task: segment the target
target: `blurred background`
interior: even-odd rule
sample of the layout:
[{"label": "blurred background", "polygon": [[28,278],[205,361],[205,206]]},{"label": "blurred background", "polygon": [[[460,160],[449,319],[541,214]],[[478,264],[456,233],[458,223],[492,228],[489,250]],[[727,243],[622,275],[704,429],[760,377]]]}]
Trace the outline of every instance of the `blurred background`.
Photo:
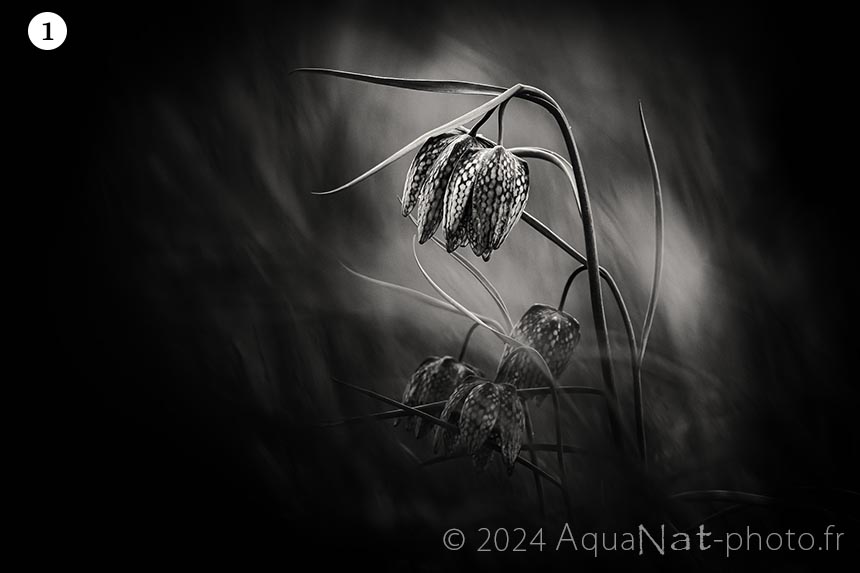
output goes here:
[{"label": "blurred background", "polygon": [[[368,560],[384,570],[534,565],[536,557],[444,552],[439,537],[448,528],[556,526],[566,519],[559,494],[546,489],[547,518],[540,517],[532,476],[520,468],[509,479],[499,464],[477,475],[466,458],[423,467],[433,448],[385,422],[322,429],[321,423],[388,408],[330,382],[331,376],[399,398],[412,371],[428,356],[457,355],[469,322],[357,279],[340,266],[432,294],[411,256],[413,227],[396,204],[412,154],[343,194],[312,196],[352,179],[418,135],[482,103],[482,97],[418,93],[316,76],[288,75],[296,66],[328,67],[382,75],[538,86],[557,99],[574,126],[594,206],[601,260],[620,284],[638,332],[642,327],[653,270],[654,214],[648,163],[636,107],[644,106],[663,182],[666,222],[663,289],[643,373],[649,470],[614,452],[600,404],[578,398],[586,423],[565,422],[566,440],[587,450],[567,460],[576,530],[628,530],[640,523],[692,526],[725,504],[669,502],[667,494],[700,489],[742,490],[792,500],[793,505],[742,510],[713,528],[854,526],[857,487],[856,377],[842,373],[855,341],[845,257],[850,229],[832,164],[840,162],[816,76],[817,53],[803,37],[803,16],[738,6],[611,5],[599,3],[376,3],[363,1],[291,6],[252,2],[193,8],[133,5],[125,16],[66,9],[69,37],[50,64],[31,69],[32,103],[58,112],[52,143],[35,143],[71,163],[72,170],[42,166],[45,176],[59,178],[41,224],[53,230],[31,243],[52,258],[26,257],[21,271],[40,278],[27,290],[44,302],[45,319],[58,325],[51,353],[66,383],[34,433],[54,453],[43,483],[76,530],[83,515],[96,523],[82,534],[140,556],[165,547],[251,547],[285,553],[315,550],[324,561],[333,549]],[[501,292],[515,320],[533,303],[557,304],[567,275],[579,265],[521,222],[488,264],[474,260]],[[549,166],[533,162],[528,210],[582,251],[582,230],[566,181]],[[437,283],[470,309],[499,318],[488,294],[446,254],[428,243],[417,252]],[[586,280],[579,279],[565,305],[583,326],[583,340],[562,383],[601,386]],[[546,111],[517,100],[507,108],[505,143],[565,150],[558,129]],[[610,298],[607,307],[624,423],[634,430],[629,364],[622,322]],[[502,349],[496,339],[476,333],[467,359],[493,373]],[[534,409],[539,441],[551,441],[551,404]],[[543,466],[557,473],[553,455],[544,453]],[[767,556],[799,566],[794,554]],[[702,564],[685,557],[678,570]],[[482,132],[495,138],[495,119]]]}]

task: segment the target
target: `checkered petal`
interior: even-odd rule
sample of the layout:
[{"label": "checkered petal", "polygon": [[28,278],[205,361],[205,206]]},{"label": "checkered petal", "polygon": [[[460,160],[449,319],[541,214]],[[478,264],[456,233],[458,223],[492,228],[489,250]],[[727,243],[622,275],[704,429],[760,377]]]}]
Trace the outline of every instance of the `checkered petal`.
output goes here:
[{"label": "checkered petal", "polygon": [[492,246],[494,250],[499,248],[523,213],[528,199],[529,183],[529,173],[528,164],[509,153],[506,162],[511,166],[512,178],[508,183],[510,197],[506,199],[503,213],[500,214],[493,232]]},{"label": "checkered petal", "polygon": [[455,447],[464,447],[469,454],[477,452],[487,439],[496,424],[499,408],[499,391],[497,385],[491,382],[486,382],[479,384],[470,392],[463,405],[459,421],[459,434]]},{"label": "checkered petal", "polygon": [[[428,378],[431,377],[436,364],[440,358],[435,356],[431,356],[424,360],[412,375],[406,387],[402,396],[402,402],[407,405],[412,406],[419,405],[418,396],[422,388],[426,385]],[[405,421],[405,428],[410,431],[414,428],[415,416],[408,416]],[[394,421],[395,426],[399,424],[399,419]]]},{"label": "checkered petal", "polygon": [[[459,420],[464,403],[467,397],[472,390],[481,383],[477,382],[470,382],[457,387],[451,394],[440,416],[441,420],[456,424]],[[434,433],[434,452],[438,452],[440,447],[444,443],[446,452],[453,452],[457,435],[448,430],[441,427],[437,426]]]},{"label": "checkered petal", "polygon": [[500,384],[500,401],[499,414],[496,426],[502,457],[509,474],[513,472],[514,465],[522,446],[523,437],[525,432],[525,415],[523,405],[513,385],[507,384]]},{"label": "checkered petal", "polygon": [[474,148],[478,145],[475,139],[467,134],[453,138],[439,155],[433,165],[419,193],[418,204],[418,229],[419,243],[425,243],[435,232],[442,220],[445,194],[452,174],[462,155],[467,151]]},{"label": "checkered petal", "polygon": [[464,152],[451,175],[444,200],[444,230],[448,252],[452,252],[465,243],[467,227],[472,213],[471,202],[472,189],[477,177],[484,156],[487,151],[473,148]]},{"label": "checkered petal", "polygon": [[[533,348],[543,357],[554,377],[558,378],[564,371],[580,339],[580,329],[578,321],[569,314],[546,305],[535,304],[521,317],[510,334],[514,339]],[[538,366],[528,354],[521,352],[513,354],[514,349],[509,346],[505,348],[501,359],[497,381],[511,384],[520,389],[546,386],[548,382]]]},{"label": "checkered petal", "polygon": [[[484,376],[479,370],[465,363],[460,362],[449,356],[443,357],[431,357],[425,360],[413,374],[403,394],[403,403],[410,406],[414,406],[447,400],[455,388],[475,376]],[[415,437],[422,437],[427,427],[423,419],[413,416],[408,416],[406,422],[406,430],[414,430]]]},{"label": "checkered petal", "polygon": [[473,252],[478,256],[488,259],[491,251],[499,247],[524,209],[528,194],[528,170],[525,163],[501,146],[497,146],[481,152],[480,164],[472,190],[472,215],[471,219],[472,235],[471,241]]},{"label": "checkered petal", "polygon": [[451,141],[463,133],[460,131],[451,131],[428,139],[421,147],[413,160],[407,173],[402,198],[402,216],[407,216],[411,213],[418,201],[420,191],[435,161]]}]

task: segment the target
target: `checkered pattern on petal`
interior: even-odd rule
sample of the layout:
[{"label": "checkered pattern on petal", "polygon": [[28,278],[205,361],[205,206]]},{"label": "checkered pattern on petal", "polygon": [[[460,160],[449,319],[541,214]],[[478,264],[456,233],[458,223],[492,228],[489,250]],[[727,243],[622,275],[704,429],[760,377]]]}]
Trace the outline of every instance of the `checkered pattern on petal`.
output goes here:
[{"label": "checkered pattern on petal", "polygon": [[499,414],[496,426],[502,457],[509,474],[513,472],[514,465],[522,446],[523,437],[525,432],[525,415],[523,405],[516,391],[515,387],[509,384],[500,384],[500,401]]},{"label": "checkered pattern on petal", "polygon": [[436,159],[452,140],[462,134],[460,130],[444,133],[428,139],[422,146],[414,158],[407,173],[402,199],[402,216],[408,216],[412,211],[418,201],[420,191]]},{"label": "checkered pattern on petal", "polygon": [[[578,321],[567,313],[545,305],[535,304],[521,318],[514,327],[510,336],[522,343],[533,348],[543,357],[554,377],[558,378],[564,371],[580,339],[580,329]],[[507,346],[501,358],[497,381],[512,384],[520,389],[544,386],[548,384],[540,368],[528,354],[523,352],[513,353],[515,349]]]},{"label": "checkered pattern on petal", "polygon": [[463,245],[467,237],[466,233],[472,211],[471,204],[472,189],[478,174],[484,152],[474,147],[464,152],[451,175],[444,199],[444,229],[447,250],[451,252]]},{"label": "checkered pattern on petal", "polygon": [[459,428],[459,434],[455,447],[464,447],[469,454],[475,453],[484,443],[495,426],[499,409],[499,391],[497,385],[491,382],[486,382],[477,385],[468,395],[463,405],[458,424]]},{"label": "checkered pattern on petal", "polygon": [[[431,377],[436,364],[441,358],[436,356],[431,356],[423,361],[411,376],[402,396],[402,402],[407,405],[412,406],[420,404],[418,397],[428,378]],[[405,425],[406,429],[411,431],[414,427],[415,423],[415,416],[408,416],[405,421]],[[399,420],[395,420],[394,425],[398,425]]]},{"label": "checkered pattern on petal", "polygon": [[438,156],[423,185],[419,192],[418,205],[418,229],[419,243],[425,243],[435,232],[442,220],[445,194],[451,175],[464,152],[477,146],[476,140],[467,134],[453,138]]},{"label": "checkered pattern on petal", "polygon": [[487,260],[493,250],[498,248],[522,213],[527,199],[529,182],[527,164],[501,146],[496,146],[479,153],[479,165],[472,188],[471,201],[472,209],[470,237],[473,252]]},{"label": "checkered pattern on petal", "polygon": [[494,250],[499,248],[521,216],[525,208],[528,199],[529,183],[529,170],[526,162],[508,153],[507,160],[513,160],[512,164],[513,178],[510,184],[510,199],[507,203],[504,215],[500,216],[494,229],[492,244]]},{"label": "checkered pattern on petal", "polygon": [[[458,387],[452,392],[440,416],[441,420],[455,424],[458,423],[465,400],[469,394],[481,382],[469,382]],[[457,435],[450,431],[441,427],[437,426],[434,433],[434,452],[438,452],[440,446],[444,443],[446,452],[454,452]]]},{"label": "checkered pattern on petal", "polygon": [[[403,403],[410,406],[416,406],[440,401],[447,400],[454,389],[475,375],[484,376],[477,369],[467,364],[460,362],[449,356],[443,357],[431,357],[425,360],[413,374],[403,394]],[[409,416],[406,421],[406,430],[414,429],[416,437],[423,436],[427,427],[423,419],[414,416]]]}]

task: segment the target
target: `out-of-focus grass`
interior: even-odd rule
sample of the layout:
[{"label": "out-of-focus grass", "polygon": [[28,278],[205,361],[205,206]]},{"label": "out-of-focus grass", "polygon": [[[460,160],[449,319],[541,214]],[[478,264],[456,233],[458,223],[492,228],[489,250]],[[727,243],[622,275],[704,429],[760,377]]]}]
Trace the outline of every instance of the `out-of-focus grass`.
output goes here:
[{"label": "out-of-focus grass", "polygon": [[[411,258],[412,223],[399,216],[396,200],[408,165],[405,160],[346,193],[318,198],[308,193],[343,183],[422,132],[475,106],[482,98],[411,93],[323,78],[287,77],[286,71],[305,64],[399,76],[466,79],[504,85],[531,83],[554,95],[574,123],[596,211],[602,263],[617,277],[636,324],[642,323],[651,277],[654,229],[649,174],[635,107],[643,99],[664,183],[667,225],[664,288],[645,364],[644,392],[652,474],[647,478],[611,453],[602,408],[579,399],[594,421],[592,429],[568,426],[568,441],[595,452],[568,460],[578,527],[600,529],[665,520],[660,492],[705,488],[787,491],[796,485],[841,485],[852,476],[840,460],[847,438],[838,413],[845,386],[824,367],[835,351],[820,334],[830,323],[804,303],[817,292],[806,269],[810,257],[795,229],[799,214],[771,205],[780,180],[758,102],[728,55],[712,54],[673,21],[634,22],[617,14],[533,14],[526,9],[478,13],[463,6],[439,8],[414,31],[349,10],[305,26],[280,16],[190,82],[176,79],[112,101],[113,128],[105,130],[94,183],[103,189],[113,267],[121,292],[133,292],[159,360],[182,373],[178,416],[199,406],[205,433],[225,416],[232,422],[212,440],[226,440],[224,464],[239,464],[257,489],[254,500],[286,523],[320,527],[336,516],[343,530],[397,541],[405,555],[433,549],[446,528],[537,523],[532,477],[519,469],[510,480],[498,469],[476,476],[466,459],[419,470],[400,443],[423,459],[432,455],[427,445],[384,423],[319,430],[319,422],[381,409],[381,405],[331,386],[330,375],[398,397],[411,371],[428,355],[456,354],[469,323],[360,282],[339,267],[338,259],[366,274],[429,292]],[[534,302],[554,304],[574,263],[522,224],[483,270],[501,291],[515,319]],[[572,194],[551,168],[535,164],[528,209],[577,246],[582,243]],[[600,384],[599,367],[587,295],[581,282],[565,306],[583,324],[583,341],[561,384]],[[518,101],[507,108],[506,144],[562,148],[553,124],[543,111]],[[473,310],[494,315],[493,303],[466,272],[436,249],[426,246],[421,256],[446,289]],[[631,431],[633,413],[623,328],[612,304],[608,305],[624,416]],[[487,372],[494,371],[501,348],[490,336],[475,335],[468,357]],[[536,412],[538,434],[552,435],[547,403]],[[549,488],[550,517],[561,518],[561,499]],[[679,511],[690,521],[709,512],[694,506]],[[767,216],[767,237],[748,222]],[[432,552],[432,562],[452,558]]]}]

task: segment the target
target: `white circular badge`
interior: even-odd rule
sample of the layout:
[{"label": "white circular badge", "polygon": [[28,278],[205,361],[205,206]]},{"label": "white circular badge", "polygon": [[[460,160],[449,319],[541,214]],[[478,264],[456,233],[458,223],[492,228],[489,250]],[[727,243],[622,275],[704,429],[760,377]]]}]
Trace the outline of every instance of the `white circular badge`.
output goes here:
[{"label": "white circular badge", "polygon": [[67,34],[67,29],[65,21],[56,13],[48,12],[44,12],[35,16],[30,22],[28,29],[28,34],[31,41],[37,48],[44,50],[52,50],[62,45],[66,38]]}]

